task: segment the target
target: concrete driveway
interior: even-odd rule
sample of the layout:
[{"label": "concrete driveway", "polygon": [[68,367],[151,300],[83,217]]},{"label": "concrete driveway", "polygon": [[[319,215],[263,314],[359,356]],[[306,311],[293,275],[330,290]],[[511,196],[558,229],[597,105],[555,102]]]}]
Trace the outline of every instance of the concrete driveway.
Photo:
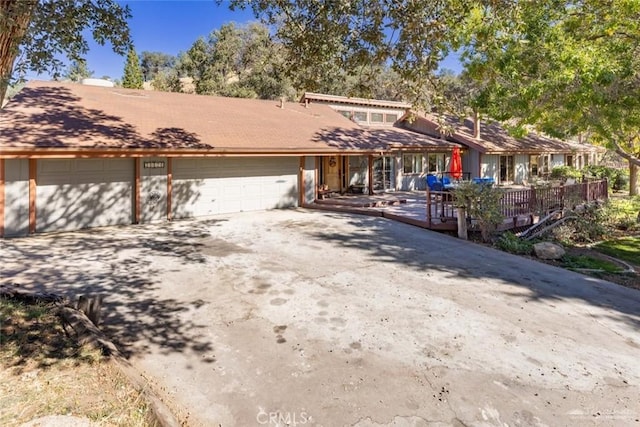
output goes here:
[{"label": "concrete driveway", "polygon": [[157,390],[173,403],[189,426],[320,425],[324,426],[575,425],[640,426],[640,292],[385,219],[299,210],[248,213],[212,219],[48,235],[2,241],[2,280],[72,295],[88,292],[107,294],[104,329]]}]

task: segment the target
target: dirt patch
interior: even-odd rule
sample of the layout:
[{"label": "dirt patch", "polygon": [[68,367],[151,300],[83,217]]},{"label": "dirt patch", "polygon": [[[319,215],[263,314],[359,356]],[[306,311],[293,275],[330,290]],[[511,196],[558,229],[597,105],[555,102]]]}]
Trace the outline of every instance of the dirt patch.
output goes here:
[{"label": "dirt patch", "polygon": [[133,387],[111,359],[103,356],[100,351],[86,346],[80,346],[70,337],[66,335],[55,305],[27,304],[3,298],[0,301],[0,408],[0,426],[17,426],[37,418],[53,415],[72,416],[90,420],[100,425],[125,426],[143,426],[154,425],[149,408],[141,391]]}]

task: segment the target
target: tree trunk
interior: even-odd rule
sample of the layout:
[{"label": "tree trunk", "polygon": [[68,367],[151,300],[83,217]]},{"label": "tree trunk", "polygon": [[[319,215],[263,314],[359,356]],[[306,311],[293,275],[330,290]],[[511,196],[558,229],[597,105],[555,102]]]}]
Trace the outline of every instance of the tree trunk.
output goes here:
[{"label": "tree trunk", "polygon": [[629,162],[629,195],[632,196],[638,195],[638,177],[639,179],[638,172],[639,168],[636,164]]},{"label": "tree trunk", "polygon": [[37,0],[0,0],[0,106],[2,105],[11,77],[14,63],[19,51],[19,46],[26,32],[33,13],[37,4]]}]

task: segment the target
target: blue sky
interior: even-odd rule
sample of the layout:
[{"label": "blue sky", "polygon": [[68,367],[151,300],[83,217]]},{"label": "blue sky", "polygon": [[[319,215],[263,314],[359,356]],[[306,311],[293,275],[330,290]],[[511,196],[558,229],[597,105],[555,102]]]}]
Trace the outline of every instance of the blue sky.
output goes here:
[{"label": "blue sky", "polygon": [[[231,11],[225,1],[220,7],[214,0],[128,0],[120,3],[129,5],[133,16],[129,23],[136,51],[139,55],[143,51],[156,51],[176,55],[182,51],[186,51],[198,37],[207,35],[212,31],[229,22],[244,23],[255,20],[250,10],[242,11]],[[101,46],[90,40],[90,50],[86,57],[89,70],[94,71],[94,77],[108,76],[114,79],[120,79],[124,71],[125,58],[114,54],[109,45]],[[459,72],[460,68],[457,58],[453,56],[444,61],[443,67]]]},{"label": "blue sky", "polygon": [[[250,11],[230,11],[226,3],[218,7],[214,0],[192,0],[172,1],[150,0],[132,0],[120,2],[129,5],[133,16],[129,23],[136,51],[139,55],[143,51],[157,51],[175,55],[182,51],[187,51],[198,37],[207,35],[213,30],[229,22],[244,23],[255,19]],[[100,46],[91,42],[89,52],[86,57],[88,68],[93,71],[95,77],[109,76],[113,78],[121,78],[124,69],[125,57],[121,57],[113,53],[110,46]]]}]

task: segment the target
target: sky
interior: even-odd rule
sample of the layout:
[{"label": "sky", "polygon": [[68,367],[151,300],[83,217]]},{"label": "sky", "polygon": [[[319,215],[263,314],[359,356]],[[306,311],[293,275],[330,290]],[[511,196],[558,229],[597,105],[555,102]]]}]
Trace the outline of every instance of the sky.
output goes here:
[{"label": "sky", "polygon": [[[188,50],[198,37],[207,35],[212,31],[219,28],[226,23],[233,22],[241,24],[256,20],[250,10],[231,11],[227,1],[218,6],[215,0],[127,0],[119,3],[130,6],[133,17],[128,21],[137,55],[144,51],[156,51],[174,55]],[[93,77],[100,78],[106,75],[112,79],[122,79],[126,57],[115,54],[109,45],[101,46],[94,42],[89,35],[89,51],[86,57],[88,69],[94,72]],[[442,67],[459,72],[460,67],[455,54],[445,60]],[[45,76],[28,76],[32,78],[42,78]]]},{"label": "sky", "polygon": [[[240,24],[255,20],[251,11],[231,11],[226,1],[219,7],[214,0],[184,0],[180,1],[152,0],[130,0],[119,2],[129,6],[133,16],[129,22],[132,37],[136,51],[139,56],[142,51],[156,51],[176,55],[180,52],[188,50],[198,37],[207,35],[212,31],[229,22],[235,22]],[[94,77],[108,76],[113,79],[120,78],[123,74],[126,57],[119,56],[112,51],[109,45],[101,46],[90,40],[90,50],[86,57],[89,70],[94,71]]]}]

